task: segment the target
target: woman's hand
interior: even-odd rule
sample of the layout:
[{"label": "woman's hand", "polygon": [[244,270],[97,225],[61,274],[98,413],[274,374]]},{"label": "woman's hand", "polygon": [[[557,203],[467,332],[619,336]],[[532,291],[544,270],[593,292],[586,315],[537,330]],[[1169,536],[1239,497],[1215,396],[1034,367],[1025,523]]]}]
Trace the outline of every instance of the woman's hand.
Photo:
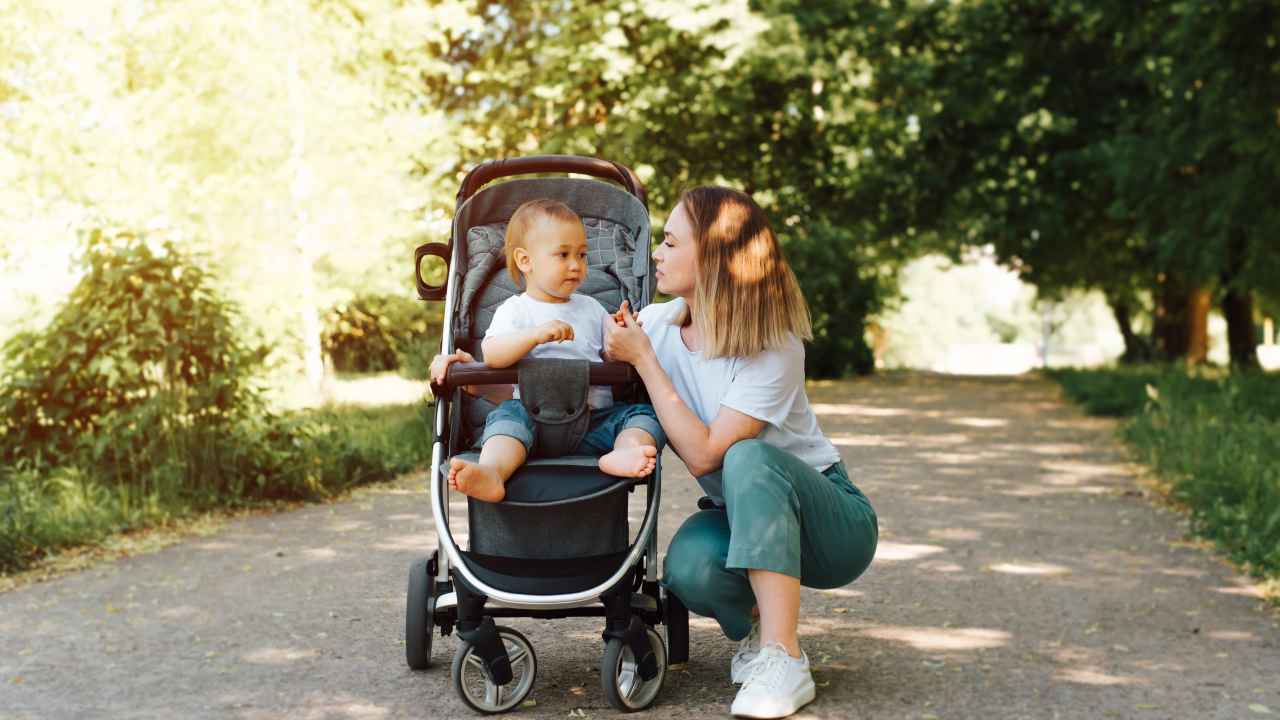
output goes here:
[{"label": "woman's hand", "polygon": [[605,353],[611,360],[627,362],[635,366],[653,357],[654,353],[650,339],[643,330],[637,316],[631,312],[625,300],[618,311],[623,324],[605,323]]}]

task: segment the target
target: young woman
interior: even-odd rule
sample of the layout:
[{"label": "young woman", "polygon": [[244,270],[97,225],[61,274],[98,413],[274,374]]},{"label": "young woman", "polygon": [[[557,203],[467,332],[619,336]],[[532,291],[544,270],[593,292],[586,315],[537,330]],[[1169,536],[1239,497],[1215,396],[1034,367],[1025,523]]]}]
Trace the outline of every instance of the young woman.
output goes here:
[{"label": "young woman", "polygon": [[762,209],[747,195],[725,187],[701,187],[686,192],[668,217],[662,242],[654,252],[658,290],[677,299],[645,307],[637,318],[624,311],[622,327],[606,327],[605,349],[610,358],[633,363],[644,382],[668,441],[720,509],[700,511],[687,519],[673,537],[666,555],[663,582],[694,613],[715,618],[728,638],[742,641],[730,667],[732,679],[743,684],[732,705],[733,715],[758,718],[786,717],[814,699],[815,687],[797,636],[801,585],[826,589],[850,583],[870,565],[878,539],[877,517],[867,498],[852,484],[833,444],[822,434],[805,392],[803,340],[811,338],[809,314],[803,296]]}]

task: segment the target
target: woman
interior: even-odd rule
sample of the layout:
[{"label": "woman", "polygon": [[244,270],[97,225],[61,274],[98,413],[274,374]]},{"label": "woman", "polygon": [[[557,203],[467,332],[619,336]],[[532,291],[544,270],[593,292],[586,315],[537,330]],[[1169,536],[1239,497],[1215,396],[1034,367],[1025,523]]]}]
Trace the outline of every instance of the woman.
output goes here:
[{"label": "woman", "polygon": [[685,193],[669,217],[662,242],[654,251],[658,290],[677,299],[643,308],[638,321],[623,312],[625,326],[606,331],[606,352],[615,359],[632,363],[644,382],[669,442],[714,501],[725,510],[702,510],[686,520],[669,543],[662,582],[695,613],[716,618],[727,637],[742,641],[730,667],[734,682],[744,682],[731,708],[734,715],[761,718],[785,717],[814,698],[814,685],[797,637],[801,585],[826,589],[851,583],[871,563],[878,536],[876,516],[869,502],[849,479],[836,449],[821,432],[804,390],[804,340],[812,337],[806,303],[762,209],[747,195],[724,187],[699,187]]},{"label": "woman", "polygon": [[[686,520],[669,543],[662,582],[693,612],[715,618],[728,638],[741,641],[731,664],[731,679],[743,684],[731,707],[734,716],[774,718],[789,716],[814,698],[815,687],[797,636],[801,585],[825,589],[850,583],[870,565],[878,537],[877,518],[869,502],[850,481],[835,448],[822,433],[805,394],[803,339],[812,338],[807,306],[762,209],[747,195],[727,188],[702,187],[687,191],[668,217],[662,243],[654,250],[658,290],[676,299],[644,308],[637,319],[624,309],[618,327],[606,327],[605,349],[610,358],[633,363],[645,384],[668,441],[719,509],[700,511]],[[450,361],[470,359],[457,353],[434,360],[432,376],[441,376]]]}]

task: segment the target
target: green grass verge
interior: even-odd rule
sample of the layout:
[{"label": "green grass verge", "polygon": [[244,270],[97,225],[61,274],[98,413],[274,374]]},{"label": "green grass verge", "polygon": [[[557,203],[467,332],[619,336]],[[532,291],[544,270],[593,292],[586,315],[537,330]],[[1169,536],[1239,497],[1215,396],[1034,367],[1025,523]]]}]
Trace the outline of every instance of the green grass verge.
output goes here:
[{"label": "green grass verge", "polygon": [[[19,572],[58,549],[97,543],[114,533],[165,524],[207,511],[248,507],[278,500],[312,500],[332,496],[356,485],[389,479],[429,461],[430,429],[425,403],[372,408],[330,407],[289,413],[240,431],[236,447],[189,443],[181,454],[160,465],[154,474],[135,484],[110,483],[94,475],[91,465],[52,467],[24,463],[0,470],[0,573]],[[193,483],[182,480],[236,474],[235,482]]]},{"label": "green grass verge", "polygon": [[1132,369],[1100,370],[1058,370],[1047,373],[1062,385],[1066,394],[1092,414],[1124,417],[1123,436],[1170,487],[1173,497],[1190,508],[1193,531],[1214,541],[1236,561],[1258,576],[1280,577],[1280,375],[1259,373],[1191,375],[1176,368],[1147,367]]}]

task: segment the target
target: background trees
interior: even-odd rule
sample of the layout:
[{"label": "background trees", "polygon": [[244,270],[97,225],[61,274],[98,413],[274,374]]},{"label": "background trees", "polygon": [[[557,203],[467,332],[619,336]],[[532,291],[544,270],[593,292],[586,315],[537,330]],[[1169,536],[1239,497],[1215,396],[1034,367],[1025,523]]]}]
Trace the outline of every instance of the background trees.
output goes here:
[{"label": "background trees", "polygon": [[170,3],[110,0],[77,9],[26,0],[0,0],[0,52],[9,61],[0,77],[0,319],[7,333],[41,327],[75,282],[71,259],[94,228],[148,231],[208,257],[220,289],[245,308],[246,328],[274,348],[270,366],[316,378],[320,368],[322,314],[360,295],[409,294],[408,251],[417,241],[446,235],[455,185],[468,167],[484,159],[531,153],[578,153],[623,159],[645,179],[658,223],[685,186],[718,181],[745,188],[770,212],[813,307],[817,336],[808,358],[817,376],[870,371],[865,320],[895,294],[894,275],[905,261],[933,251],[952,255],[987,246],[1047,298],[1086,288],[1104,292],[1127,343],[1126,359],[1202,357],[1204,314],[1215,301],[1229,320],[1233,362],[1252,365],[1258,309],[1278,296],[1277,205],[1267,200],[1279,165],[1277,7],[1247,0],[1202,4],[1155,0],[1106,4],[1043,0],[745,2],[313,0]]}]

